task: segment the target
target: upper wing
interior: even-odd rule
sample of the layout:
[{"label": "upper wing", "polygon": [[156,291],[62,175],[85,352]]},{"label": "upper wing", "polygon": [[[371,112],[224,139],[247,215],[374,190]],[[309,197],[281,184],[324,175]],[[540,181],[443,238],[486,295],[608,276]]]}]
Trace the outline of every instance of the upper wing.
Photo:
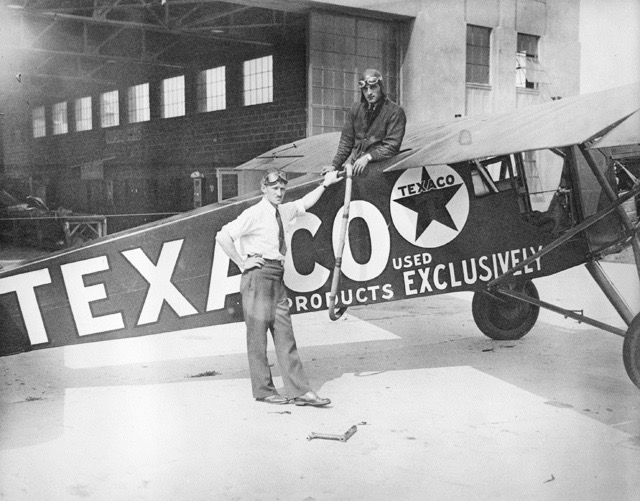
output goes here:
[{"label": "upper wing", "polygon": [[[594,147],[601,147],[640,142],[640,101],[640,83],[614,89],[572,97],[502,113],[455,119],[437,122],[408,124],[400,154],[386,161],[385,171],[404,169],[417,165],[451,164],[475,159],[508,154],[524,151],[562,147],[600,138]],[[337,149],[340,132],[332,132],[313,136],[275,148],[237,167],[238,170],[264,170],[273,167],[290,172],[304,173],[319,172],[323,166],[331,163]]]},{"label": "upper wing", "polygon": [[640,110],[630,116],[616,127],[608,132],[592,144],[591,148],[600,148],[631,145],[634,144],[640,144]]},{"label": "upper wing", "polygon": [[[612,135],[618,125],[623,124],[625,120],[640,109],[640,84],[636,83],[615,89],[567,98],[504,113],[454,120],[436,127],[415,128],[423,143],[415,154],[389,167],[386,171],[409,168],[409,164],[430,165],[451,164],[479,158],[509,154],[524,151],[553,148],[579,144],[595,139],[608,133]],[[615,140],[624,140],[616,135]],[[636,125],[635,133],[637,138],[638,130]]]}]

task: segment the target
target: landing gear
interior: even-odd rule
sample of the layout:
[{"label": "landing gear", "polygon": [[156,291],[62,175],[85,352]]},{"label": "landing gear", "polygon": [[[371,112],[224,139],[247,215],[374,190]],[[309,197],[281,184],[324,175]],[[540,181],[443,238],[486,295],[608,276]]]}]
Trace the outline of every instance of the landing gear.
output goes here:
[{"label": "landing gear", "polygon": [[[536,322],[539,314],[539,306],[535,305],[496,293],[490,294],[484,291],[479,291],[474,294],[472,302],[472,312],[474,320],[479,329],[488,337],[495,340],[516,340],[521,338],[532,329]],[[536,288],[530,280],[521,285],[511,284],[510,288],[536,299],[540,298]],[[637,328],[640,332],[640,320]],[[639,339],[636,346],[640,346]]]},{"label": "landing gear", "polygon": [[629,326],[624,339],[623,348],[623,357],[625,368],[629,377],[636,386],[640,389],[640,314],[637,314]]}]

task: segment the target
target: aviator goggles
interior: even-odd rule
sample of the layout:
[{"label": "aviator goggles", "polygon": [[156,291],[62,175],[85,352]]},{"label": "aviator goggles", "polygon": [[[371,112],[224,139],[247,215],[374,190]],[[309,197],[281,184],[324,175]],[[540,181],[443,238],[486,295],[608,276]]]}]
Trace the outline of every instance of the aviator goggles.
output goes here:
[{"label": "aviator goggles", "polygon": [[263,185],[273,185],[278,183],[282,183],[286,185],[288,182],[286,173],[276,170],[265,173],[263,180]]},{"label": "aviator goggles", "polygon": [[382,77],[374,76],[362,80],[358,80],[358,86],[361,90],[367,86],[372,86],[377,84],[377,83],[382,81]]}]

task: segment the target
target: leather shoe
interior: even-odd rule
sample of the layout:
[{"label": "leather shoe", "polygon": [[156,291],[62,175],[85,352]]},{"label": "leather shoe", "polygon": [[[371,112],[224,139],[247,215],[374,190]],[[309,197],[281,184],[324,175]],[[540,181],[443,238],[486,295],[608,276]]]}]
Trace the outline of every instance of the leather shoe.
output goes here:
[{"label": "leather shoe", "polygon": [[300,406],[309,405],[318,407],[327,405],[332,402],[327,398],[322,398],[313,392],[310,391],[305,394],[301,396],[293,398],[292,400],[295,405]]},{"label": "leather shoe", "polygon": [[258,398],[256,399],[257,401],[279,405],[286,404],[290,401],[287,397],[282,396],[278,394],[274,394],[266,397]]}]

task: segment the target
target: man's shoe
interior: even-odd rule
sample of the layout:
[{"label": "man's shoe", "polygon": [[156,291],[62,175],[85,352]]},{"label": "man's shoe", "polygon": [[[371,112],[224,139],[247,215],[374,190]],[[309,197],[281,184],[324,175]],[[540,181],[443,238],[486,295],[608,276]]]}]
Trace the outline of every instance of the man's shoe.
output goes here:
[{"label": "man's shoe", "polygon": [[301,396],[293,398],[292,400],[295,405],[300,406],[309,405],[319,407],[327,405],[331,403],[330,399],[326,398],[322,398],[313,392],[311,390],[305,394]]},{"label": "man's shoe", "polygon": [[289,399],[286,397],[282,396],[278,394],[275,394],[260,398],[255,399],[260,402],[270,403],[273,404],[280,405],[289,403]]}]

